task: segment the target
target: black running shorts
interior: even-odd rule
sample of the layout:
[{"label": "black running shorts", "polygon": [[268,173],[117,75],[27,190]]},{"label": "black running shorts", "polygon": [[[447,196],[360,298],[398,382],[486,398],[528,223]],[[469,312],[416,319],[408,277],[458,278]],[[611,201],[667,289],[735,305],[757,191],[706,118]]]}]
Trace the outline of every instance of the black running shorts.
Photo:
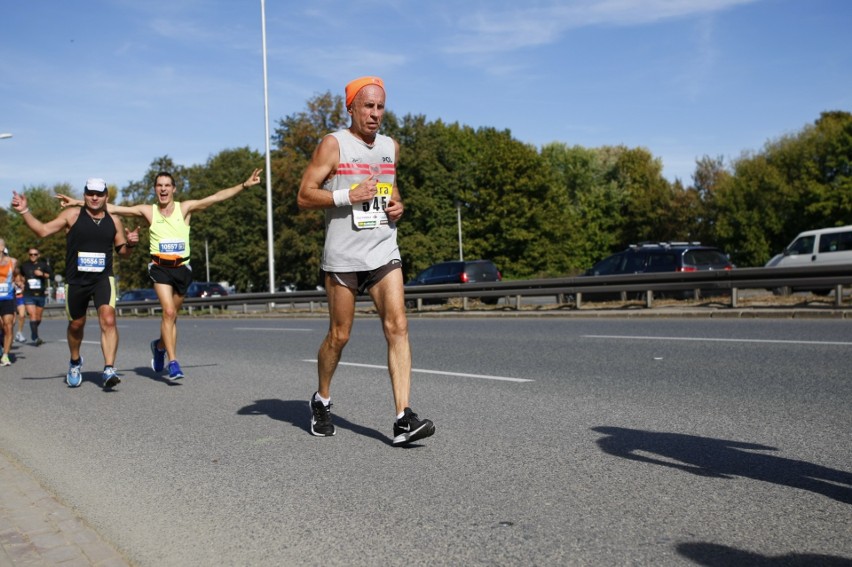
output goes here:
[{"label": "black running shorts", "polygon": [[115,279],[112,275],[90,284],[65,284],[66,306],[66,314],[69,321],[79,319],[85,316],[91,299],[96,309],[104,305],[108,305],[113,308],[115,307],[116,296],[115,289]]},{"label": "black running shorts", "polygon": [[192,270],[188,264],[175,267],[165,267],[157,265],[152,262],[148,264],[148,270],[149,276],[154,283],[166,284],[172,286],[177,294],[181,296],[185,296],[189,287],[193,280]]}]

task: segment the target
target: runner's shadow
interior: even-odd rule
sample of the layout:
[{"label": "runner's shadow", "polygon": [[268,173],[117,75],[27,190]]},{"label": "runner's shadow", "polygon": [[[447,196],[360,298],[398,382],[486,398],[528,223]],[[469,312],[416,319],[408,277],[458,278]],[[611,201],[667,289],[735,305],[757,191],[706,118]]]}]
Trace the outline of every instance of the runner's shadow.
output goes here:
[{"label": "runner's shadow", "polygon": [[773,447],[750,443],[680,434],[637,430],[617,427],[601,426],[591,430],[607,435],[596,442],[605,453],[631,460],[674,468],[700,476],[723,479],[728,479],[738,476],[814,492],[846,504],[852,504],[852,473],[797,460],[759,453],[754,451],[778,451]]},{"label": "runner's shadow", "polygon": [[156,372],[149,366],[144,366],[142,367],[136,367],[128,371],[131,372],[135,372],[135,374],[141,377],[147,378],[153,381],[163,383],[169,386],[180,386],[183,379],[175,381],[169,380],[166,372],[160,373]]},{"label": "runner's shadow", "polygon": [[[129,371],[135,372],[137,375],[151,379],[153,381],[164,383],[170,386],[180,386],[181,384],[186,378],[181,379],[174,381],[168,379],[166,370],[161,373],[155,372],[150,366],[145,366],[141,367],[137,367]],[[217,364],[204,364],[200,365],[180,365],[186,374],[188,374],[187,369],[193,369],[217,366]]]},{"label": "runner's shadow", "polygon": [[676,546],[677,552],[688,559],[700,565],[708,567],[727,567],[733,565],[746,565],[752,567],[809,567],[817,565],[824,567],[852,567],[852,559],[829,555],[810,553],[793,553],[776,556],[767,556],[722,545],[702,542],[694,542],[692,543],[682,543]]},{"label": "runner's shadow", "polygon": [[[261,399],[238,410],[237,415],[265,415],[276,420],[288,423],[310,434],[311,411],[308,401],[300,400]],[[354,433],[378,440],[390,445],[392,444],[391,439],[374,429],[353,423],[333,412],[332,416],[335,427],[349,430]]]}]

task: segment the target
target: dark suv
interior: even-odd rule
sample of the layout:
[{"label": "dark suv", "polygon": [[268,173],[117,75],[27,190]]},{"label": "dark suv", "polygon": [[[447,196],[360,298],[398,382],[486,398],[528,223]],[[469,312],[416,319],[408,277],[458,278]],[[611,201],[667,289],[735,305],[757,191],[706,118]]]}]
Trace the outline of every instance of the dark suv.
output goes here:
[{"label": "dark suv", "polygon": [[[406,284],[407,286],[441,284],[451,284],[485,282],[496,282],[502,280],[502,275],[493,262],[489,260],[475,260],[471,261],[448,261],[435,264],[424,270]],[[497,297],[482,298],[483,303],[496,304],[498,299]]]},{"label": "dark suv", "polygon": [[[734,267],[728,258],[720,249],[695,242],[661,242],[657,243],[644,243],[631,246],[625,250],[612,255],[598,262],[584,274],[587,276],[671,272],[690,272],[706,270],[730,270]],[[688,297],[692,296],[692,292],[676,292],[677,296]]]},{"label": "dark suv", "polygon": [[197,282],[195,281],[190,284],[185,297],[198,297],[203,298],[227,296],[228,292],[221,284],[213,282]]}]

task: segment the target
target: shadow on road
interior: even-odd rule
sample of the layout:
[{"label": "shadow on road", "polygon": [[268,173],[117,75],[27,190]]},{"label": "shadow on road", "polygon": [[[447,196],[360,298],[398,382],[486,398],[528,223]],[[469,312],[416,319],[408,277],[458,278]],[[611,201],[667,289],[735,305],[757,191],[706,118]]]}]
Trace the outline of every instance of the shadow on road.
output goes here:
[{"label": "shadow on road", "polygon": [[814,492],[846,504],[852,504],[852,473],[801,461],[760,453],[752,451],[778,451],[772,447],[750,443],[680,434],[637,430],[617,427],[601,426],[591,430],[607,435],[596,442],[604,452],[631,460],[664,466],[707,477],[727,479],[739,476]]},{"label": "shadow on road", "polygon": [[708,567],[728,567],[734,565],[746,565],[750,567],[810,567],[814,566],[829,567],[852,567],[852,559],[828,555],[807,553],[793,553],[777,556],[766,556],[722,545],[700,542],[679,544],[676,548],[681,555],[700,565]]},{"label": "shadow on road", "polygon": [[[238,410],[238,415],[265,415],[276,420],[289,423],[295,427],[298,427],[310,435],[310,419],[311,411],[307,400],[293,400],[265,399],[257,401]],[[359,425],[349,421],[338,414],[333,414],[333,420],[335,427],[349,430],[354,433],[378,440],[390,445],[392,440],[375,429]]]}]

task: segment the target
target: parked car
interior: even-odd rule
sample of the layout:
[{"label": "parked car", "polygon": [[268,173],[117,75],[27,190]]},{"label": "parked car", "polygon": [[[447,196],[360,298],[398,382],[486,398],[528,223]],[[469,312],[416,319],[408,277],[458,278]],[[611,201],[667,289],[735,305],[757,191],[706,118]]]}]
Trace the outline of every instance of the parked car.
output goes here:
[{"label": "parked car", "polygon": [[122,292],[118,299],[119,302],[132,301],[157,301],[158,298],[154,289],[152,288],[142,288],[138,289],[133,289]]},{"label": "parked car", "polygon": [[220,297],[227,296],[228,292],[221,284],[214,282],[192,282],[187,291],[186,297],[199,297],[203,298],[212,297]]},{"label": "parked car", "polygon": [[[625,250],[612,255],[598,262],[583,275],[590,276],[671,272],[690,272],[706,270],[732,270],[734,266],[723,252],[715,247],[702,245],[696,242],[656,242],[632,245]],[[587,298],[606,299],[620,294],[583,294]],[[673,296],[687,298],[693,295],[691,291],[668,293]],[[633,294],[638,298],[643,294]]]},{"label": "parked car", "polygon": [[[435,264],[422,271],[414,278],[405,284],[408,286],[443,284],[450,284],[486,282],[496,282],[502,280],[502,275],[494,263],[490,260],[481,259],[469,261],[448,261]],[[499,297],[485,297],[480,300],[488,304],[496,304]]]},{"label": "parked car", "polygon": [[289,281],[282,281],[279,285],[277,289],[278,292],[282,292],[291,293],[297,291],[297,284]]},{"label": "parked car", "polygon": [[[816,265],[843,264],[852,264],[852,225],[833,227],[811,230],[800,233],[785,249],[768,261],[765,267],[800,267]],[[785,294],[791,291],[809,291],[822,295],[827,295],[832,289],[814,289],[796,288],[792,289],[778,288],[773,290],[776,294]]]}]

